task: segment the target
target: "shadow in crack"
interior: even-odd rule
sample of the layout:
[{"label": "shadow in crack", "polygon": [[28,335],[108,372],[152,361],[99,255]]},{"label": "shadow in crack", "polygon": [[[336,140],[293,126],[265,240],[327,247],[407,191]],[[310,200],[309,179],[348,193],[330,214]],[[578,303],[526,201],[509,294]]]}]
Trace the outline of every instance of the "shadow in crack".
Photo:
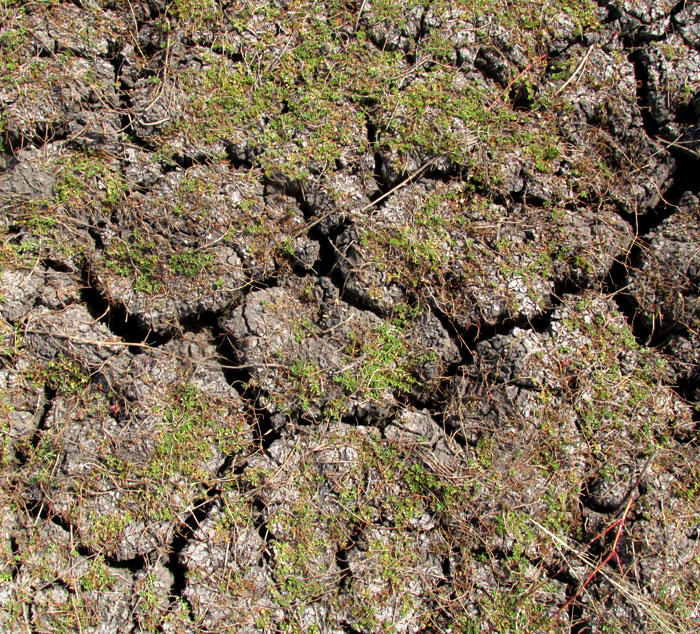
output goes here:
[{"label": "shadow in crack", "polygon": [[[83,277],[83,287],[81,293],[81,299],[86,306],[91,316],[104,325],[116,336],[128,343],[155,346],[163,345],[172,339],[172,337],[156,333],[144,326],[136,316],[130,315],[123,305],[116,303],[110,303],[107,298],[96,286],[96,279],[85,269]],[[135,345],[128,348],[132,354],[139,354],[143,352],[143,347]]]}]

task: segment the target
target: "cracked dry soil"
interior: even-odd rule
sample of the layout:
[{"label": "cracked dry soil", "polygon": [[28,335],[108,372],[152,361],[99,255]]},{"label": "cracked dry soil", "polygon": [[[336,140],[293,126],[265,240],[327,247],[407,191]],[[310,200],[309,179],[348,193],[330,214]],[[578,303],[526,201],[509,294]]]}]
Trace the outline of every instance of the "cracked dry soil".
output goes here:
[{"label": "cracked dry soil", "polygon": [[700,627],[700,465],[697,458],[700,397],[700,4],[665,0],[316,1],[137,0],[7,1],[0,8],[0,631],[9,633],[269,633],[697,632]]}]

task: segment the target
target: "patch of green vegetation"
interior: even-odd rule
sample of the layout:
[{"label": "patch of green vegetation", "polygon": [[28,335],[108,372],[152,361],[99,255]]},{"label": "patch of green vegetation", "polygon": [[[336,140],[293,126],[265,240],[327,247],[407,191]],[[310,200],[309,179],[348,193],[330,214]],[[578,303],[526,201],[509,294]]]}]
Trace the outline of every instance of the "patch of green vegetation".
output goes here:
[{"label": "patch of green vegetation", "polygon": [[53,477],[56,464],[63,452],[64,448],[61,441],[54,432],[45,432],[41,437],[37,445],[30,454],[30,463],[32,467],[30,482],[40,485],[46,485],[50,483]]},{"label": "patch of green vegetation", "polygon": [[404,536],[395,534],[389,540],[370,540],[367,556],[369,560],[376,558],[380,575],[389,585],[394,590],[403,588],[411,578],[417,562],[417,558],[412,548],[412,543]]},{"label": "patch of green vegetation", "polygon": [[353,335],[345,353],[352,359],[357,360],[352,370],[346,370],[335,380],[344,387],[347,394],[368,396],[372,398],[377,397],[386,389],[394,389],[409,391],[417,381],[411,373],[411,364],[406,358],[408,348],[404,331],[393,325],[382,324],[360,335]]},{"label": "patch of green vegetation", "polygon": [[191,277],[196,277],[206,271],[213,264],[213,255],[203,253],[194,249],[189,249],[182,253],[172,254],[168,261],[168,265],[171,271],[178,275],[185,275]]},{"label": "patch of green vegetation", "polygon": [[562,12],[575,23],[574,35],[579,36],[583,33],[601,28],[601,24],[597,16],[598,5],[591,0],[558,0],[554,3],[543,0],[532,2],[525,0],[517,0],[511,3],[504,3],[503,10],[499,11],[496,7],[490,7],[499,17],[499,22],[503,25],[512,30],[517,37],[525,42],[527,37],[543,38],[543,36],[549,33],[549,26],[553,18]]},{"label": "patch of green vegetation", "polygon": [[140,615],[140,624],[143,629],[148,632],[157,632],[161,627],[165,615],[164,604],[164,598],[161,585],[155,572],[150,572],[136,582],[134,588],[136,603],[136,608]]},{"label": "patch of green vegetation", "polygon": [[215,534],[220,535],[223,540],[229,539],[231,531],[235,530],[239,531],[254,524],[252,501],[247,498],[239,498],[224,496],[222,500],[222,505],[221,514],[216,525]]},{"label": "patch of green vegetation", "polygon": [[[197,6],[189,0],[177,0],[169,10],[189,32],[200,29],[213,35],[212,53],[204,56],[205,68],[200,78],[185,73],[178,79],[193,97],[180,118],[172,122],[166,134],[170,136],[184,132],[191,141],[211,144],[223,140],[255,139],[259,164],[268,175],[280,173],[300,181],[331,168],[352,146],[354,155],[369,150],[365,132],[365,111],[369,105],[378,125],[377,144],[392,151],[401,170],[409,154],[420,151],[429,157],[445,156],[457,164],[468,165],[476,140],[497,147],[509,136],[509,122],[520,128],[528,127],[527,117],[519,117],[499,97],[500,87],[490,88],[460,81],[460,75],[448,68],[455,56],[454,44],[435,27],[420,44],[421,53],[444,64],[407,66],[402,51],[378,47],[372,41],[372,33],[380,22],[398,30],[412,8],[419,8],[417,19],[428,8],[438,17],[443,10],[457,11],[451,19],[471,31],[477,17],[493,13],[534,61],[543,45],[532,34],[546,34],[549,21],[555,14],[564,12],[582,30],[597,27],[596,5],[589,0],[563,0],[554,7],[543,1],[492,4],[424,2],[374,4],[364,16],[340,2],[321,5],[301,1],[292,3],[284,12],[268,4],[254,8],[244,5],[228,16],[209,2]],[[554,142],[537,157],[537,169],[549,171],[549,161],[562,153]],[[278,33],[250,25],[263,18],[276,26]],[[234,63],[220,52],[230,51],[242,56],[243,63]],[[522,87],[539,83],[526,74],[521,80]],[[478,35],[482,44],[491,44],[486,30]],[[280,54],[270,58],[269,50],[280,50]]]},{"label": "patch of green vegetation", "polygon": [[7,126],[5,117],[4,113],[0,113],[0,154],[6,153],[9,149],[6,144],[6,130]]},{"label": "patch of green vegetation", "polygon": [[77,580],[81,588],[86,591],[104,590],[110,586],[113,582],[114,578],[109,572],[104,560],[103,556],[99,555],[91,559],[87,571]]},{"label": "patch of green vegetation", "polygon": [[293,240],[289,237],[283,239],[281,243],[277,246],[282,255],[286,256],[288,258],[293,258],[296,254],[296,250],[293,245],[292,241]]},{"label": "patch of green vegetation", "polygon": [[375,632],[380,631],[381,625],[377,616],[377,611],[374,599],[368,591],[365,591],[353,601],[350,611],[351,617],[361,631],[368,631]]},{"label": "patch of green vegetation", "polygon": [[523,125],[514,131],[513,136],[505,143],[506,147],[510,146],[523,151],[525,155],[533,159],[535,168],[542,173],[550,173],[552,169],[552,162],[561,156],[562,152],[560,146],[561,140],[550,124],[546,123],[533,124],[527,117],[519,115]]},{"label": "patch of green vegetation", "polygon": [[[320,568],[318,559],[326,555],[329,545],[316,536],[306,541],[276,541],[274,545],[275,560],[274,575],[276,582],[275,595],[281,606],[288,608],[294,604],[312,601],[323,596],[326,586],[321,577],[324,568]],[[295,520],[303,521],[301,513],[294,513]]]},{"label": "patch of green vegetation", "polygon": [[194,220],[200,221],[206,217],[211,211],[211,197],[216,194],[216,186],[214,182],[207,180],[202,176],[191,174],[188,171],[183,178],[177,189],[177,202],[173,208],[173,213],[178,216],[185,216]]},{"label": "patch of green vegetation", "polygon": [[417,219],[414,224],[380,228],[363,232],[361,236],[361,245],[371,251],[378,251],[388,256],[395,265],[388,282],[397,281],[403,285],[416,287],[423,282],[423,276],[437,273],[443,269],[447,262],[446,244],[450,241],[449,234],[439,221],[429,224]]},{"label": "patch of green vegetation", "polygon": [[0,390],[0,469],[3,469],[10,465],[11,461],[12,444],[11,429],[11,415],[14,410],[7,395],[4,390]]},{"label": "patch of green vegetation", "polygon": [[483,621],[488,622],[490,626],[489,631],[500,634],[530,634],[535,631],[545,631],[551,623],[545,612],[546,606],[532,592],[532,585],[523,580],[507,590],[498,589],[489,593],[485,593],[480,605],[483,612]]},{"label": "patch of green vegetation", "polygon": [[119,238],[114,238],[101,257],[107,269],[120,276],[135,279],[134,289],[138,292],[150,293],[159,293],[163,287],[162,271],[163,267],[158,256],[155,242],[142,236],[138,230],[134,230],[130,244]]},{"label": "patch of green vegetation", "polygon": [[54,189],[54,199],[56,204],[81,207],[97,203],[113,206],[123,201],[128,188],[119,166],[115,161],[102,154],[93,152],[73,152],[56,160],[57,174]]},{"label": "patch of green vegetation", "polygon": [[639,345],[628,325],[591,303],[590,298],[582,298],[564,321],[574,338],[581,335],[589,342],[585,348],[579,348],[573,360],[570,351],[562,349],[560,355],[561,367],[577,374],[576,392],[571,397],[589,445],[602,453],[601,442],[609,448],[614,445],[604,439],[612,434],[616,437],[626,435],[647,448],[664,442],[672,420],[668,409],[671,392],[659,386],[669,382],[665,360],[654,350]]},{"label": "patch of green vegetation", "polygon": [[[349,107],[333,82],[317,83],[315,67],[326,59],[320,50],[325,41],[318,38],[331,36],[319,21],[298,46],[283,53],[275,65],[262,72],[245,65],[233,66],[226,60],[213,55],[208,57],[209,66],[203,76],[201,86],[190,86],[197,95],[191,105],[198,117],[179,121],[172,129],[193,126],[192,134],[207,143],[247,134],[256,139],[260,153],[260,164],[267,173],[281,172],[292,178],[303,179],[308,175],[307,165],[329,166],[341,156],[347,146],[354,146],[361,150],[366,141],[362,113]],[[264,128],[260,128],[261,119],[272,115],[272,119]],[[183,77],[185,83],[193,80]]]},{"label": "patch of green vegetation", "polygon": [[72,597],[65,600],[51,598],[48,606],[41,610],[37,619],[45,631],[60,634],[68,634],[85,630],[96,625],[96,618],[90,615],[88,603],[81,597]]},{"label": "patch of green vegetation", "polygon": [[45,204],[39,201],[30,201],[23,207],[21,216],[18,219],[23,226],[35,236],[41,237],[44,240],[54,235],[59,222],[52,216],[53,210]]},{"label": "patch of green vegetation", "polygon": [[[455,83],[457,76],[453,73],[438,73],[425,73],[421,81],[415,81],[403,90],[392,93],[382,104],[389,119],[381,120],[381,129],[377,140],[402,156],[406,156],[420,148],[429,156],[445,156],[455,163],[465,165],[478,138],[486,136],[489,125],[496,122],[506,112],[501,109],[487,110],[487,97],[474,86],[462,86]],[[406,167],[398,164],[399,169]]]},{"label": "patch of green vegetation", "polygon": [[193,385],[185,383],[175,387],[166,399],[166,405],[160,410],[163,417],[154,453],[146,469],[147,475],[156,480],[178,473],[198,482],[207,482],[212,475],[207,467],[218,451],[231,455],[240,452],[246,445],[244,420],[236,418],[232,420],[223,403],[208,400],[205,394]]},{"label": "patch of green vegetation", "polygon": [[189,278],[197,278],[211,269],[214,259],[213,255],[196,249],[190,249],[169,254],[165,263],[157,253],[161,247],[152,239],[148,239],[138,230],[134,230],[130,239],[126,241],[118,237],[114,238],[102,255],[104,266],[116,275],[134,279],[134,291],[155,294],[163,290],[168,280],[169,274]]},{"label": "patch of green vegetation", "polygon": [[678,493],[689,501],[695,501],[700,500],[700,469],[689,466],[688,470],[689,472],[688,476],[678,487]]},{"label": "patch of green vegetation", "polygon": [[[431,352],[420,354],[412,350],[407,319],[410,307],[403,307],[393,323],[373,324],[364,324],[348,334],[345,347],[338,351],[342,354],[344,366],[339,369],[328,370],[315,361],[296,358],[288,360],[289,383],[281,386],[281,392],[273,396],[277,405],[284,409],[302,410],[313,417],[321,417],[327,421],[342,418],[352,403],[386,399],[388,392],[409,392],[421,383],[417,377],[419,368],[424,364],[436,360],[436,355]],[[310,319],[296,319],[289,325],[297,344],[303,344],[306,339],[316,336],[317,328]],[[281,350],[277,354],[281,358],[283,354]]]},{"label": "patch of green vegetation", "polygon": [[437,513],[443,513],[465,502],[464,491],[440,478],[436,474],[429,472],[422,464],[414,463],[405,471],[404,478],[409,490],[413,493],[420,496],[423,501]]},{"label": "patch of green vegetation", "polygon": [[[460,512],[469,501],[467,491],[462,487],[456,485],[432,470],[417,457],[415,447],[408,447],[396,442],[386,442],[375,436],[371,435],[360,442],[358,448],[365,461],[380,474],[377,491],[366,501],[379,508],[383,507],[388,508],[394,517],[397,528],[404,528],[426,511],[438,517],[454,512]],[[357,492],[351,490],[346,492],[349,497],[346,501],[354,500],[351,509],[357,514],[362,515],[362,503]],[[397,487],[401,494],[385,495],[390,491],[397,491]]]},{"label": "patch of green vegetation", "polygon": [[96,547],[102,552],[110,551],[123,535],[125,528],[135,519],[129,509],[122,509],[113,513],[105,514],[99,514],[93,511],[89,512],[92,524],[89,536],[86,537],[87,544]]},{"label": "patch of green vegetation", "polygon": [[270,471],[264,468],[257,467],[253,467],[246,470],[245,474],[246,480],[252,488],[260,487],[266,482],[270,475]]},{"label": "patch of green vegetation", "polygon": [[84,241],[74,239],[75,234],[64,231],[67,221],[58,219],[58,209],[55,203],[42,200],[34,200],[21,203],[8,210],[8,215],[15,226],[24,229],[20,239],[15,232],[11,233],[0,231],[0,263],[10,268],[32,269],[40,258],[47,257],[54,259],[69,259],[77,256],[83,252],[86,246]]},{"label": "patch of green vegetation", "polygon": [[214,21],[219,22],[226,20],[226,15],[214,0],[175,0],[169,7],[169,12],[185,30],[188,34],[201,28],[205,28]]},{"label": "patch of green vegetation", "polygon": [[8,7],[7,2],[4,8],[0,8],[0,18],[9,20],[12,19],[14,23],[11,28],[4,29],[0,34],[0,59],[2,66],[6,71],[0,77],[0,83],[9,83],[16,80],[16,72],[24,61],[23,48],[28,42],[31,34],[23,23],[23,12],[12,7],[12,2]]},{"label": "patch of green vegetation", "polygon": [[[440,267],[444,264],[444,254],[437,240],[423,240],[418,230],[413,227],[404,227],[398,229],[395,236],[386,238],[389,247],[399,250],[404,258],[411,264],[417,267],[426,267],[433,270]],[[447,235],[443,234],[442,238],[445,239]]]},{"label": "patch of green vegetation", "polygon": [[535,166],[538,171],[548,173],[552,171],[551,162],[560,156],[560,149],[555,145],[540,145],[529,149],[535,161]]},{"label": "patch of green vegetation", "polygon": [[[206,394],[191,384],[183,383],[175,386],[150,408],[149,418],[153,429],[147,442],[152,445],[135,461],[113,453],[114,446],[109,438],[87,432],[86,444],[94,446],[95,457],[79,475],[70,475],[67,486],[72,491],[104,491],[104,481],[115,483],[118,488],[114,508],[106,512],[86,509],[84,498],[79,497],[75,510],[80,526],[89,528],[85,541],[99,553],[113,553],[124,536],[124,532],[135,522],[143,522],[147,525],[176,521],[185,505],[192,503],[192,497],[215,478],[215,466],[226,457],[238,454],[247,448],[249,440],[247,421],[244,415],[233,411],[223,400]],[[55,479],[57,463],[66,450],[63,422],[57,419],[51,427],[43,432],[36,448],[28,452],[27,470],[32,482],[44,486],[60,486]],[[94,406],[89,410],[90,398],[104,399],[103,395],[71,389],[71,411],[82,411],[81,416],[96,416]],[[80,583],[95,586],[105,580],[96,563],[95,568]],[[141,483],[137,488],[126,484],[134,480]],[[105,418],[108,414],[103,412],[98,415]],[[229,519],[235,517],[232,510]]]},{"label": "patch of green vegetation", "polygon": [[320,378],[321,374],[321,368],[314,362],[304,362],[300,360],[295,360],[290,367],[290,373],[295,386],[295,390],[299,395],[301,407],[305,410],[309,408],[310,404],[318,399],[322,394]]},{"label": "patch of green vegetation", "polygon": [[33,267],[39,258],[48,257],[54,260],[70,259],[81,255],[87,247],[81,232],[84,228],[84,220],[73,220],[74,213],[100,209],[105,206],[112,207],[124,201],[128,188],[117,163],[101,153],[76,151],[67,153],[40,166],[43,170],[56,172],[56,182],[51,196],[41,199],[23,201],[7,209],[14,225],[23,229],[21,241],[12,235],[4,240],[0,249],[0,261],[10,266],[22,268]]},{"label": "patch of green vegetation", "polygon": [[63,353],[59,353],[56,358],[49,362],[47,366],[40,369],[34,373],[34,378],[35,382],[41,385],[46,385],[57,392],[57,394],[65,396],[78,396],[84,392],[90,383],[90,373],[84,369],[78,360],[65,355]]},{"label": "patch of green vegetation", "polygon": [[574,524],[574,520],[572,510],[576,508],[577,499],[579,495],[578,487],[574,486],[563,489],[554,485],[550,484],[546,493],[543,499],[547,508],[547,512],[545,524],[546,528],[557,534],[565,534],[571,531]]},{"label": "patch of green vegetation", "polygon": [[535,535],[532,527],[529,521],[529,516],[526,512],[512,511],[503,511],[496,521],[496,529],[499,534],[504,537],[510,537],[513,541],[513,546],[508,557],[510,563],[519,563],[532,544],[535,540]]}]

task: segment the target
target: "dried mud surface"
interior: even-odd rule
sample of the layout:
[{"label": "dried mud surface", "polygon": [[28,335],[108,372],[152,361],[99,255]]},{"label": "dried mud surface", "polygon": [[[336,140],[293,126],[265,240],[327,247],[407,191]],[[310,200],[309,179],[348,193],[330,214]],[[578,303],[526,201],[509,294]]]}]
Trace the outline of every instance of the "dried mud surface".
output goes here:
[{"label": "dried mud surface", "polygon": [[700,5],[662,0],[314,2],[11,0],[0,7],[0,631],[12,633],[64,632],[259,633],[696,632],[700,626],[700,200]]}]

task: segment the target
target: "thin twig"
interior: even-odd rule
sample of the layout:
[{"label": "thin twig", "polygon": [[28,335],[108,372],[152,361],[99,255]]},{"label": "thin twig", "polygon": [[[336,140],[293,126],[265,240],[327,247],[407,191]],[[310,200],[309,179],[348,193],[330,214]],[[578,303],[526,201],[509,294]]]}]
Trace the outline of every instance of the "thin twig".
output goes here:
[{"label": "thin twig", "polygon": [[361,17],[363,11],[365,6],[366,0],[363,0],[359,9],[354,27],[354,32],[357,33],[359,24]]},{"label": "thin twig", "polygon": [[499,102],[504,94],[526,73],[536,64],[540,61],[549,55],[545,53],[533,61],[526,67],[511,81],[485,110],[484,112],[487,113]]},{"label": "thin twig", "polygon": [[155,348],[152,345],[144,343],[120,341],[116,340],[96,340],[40,330],[34,330],[28,329],[23,331],[24,333],[42,335],[48,336],[54,338],[66,339],[73,342],[98,346],[123,346],[130,347]]},{"label": "thin twig", "polygon": [[555,92],[555,95],[560,95],[566,88],[576,77],[577,74],[582,70],[590,56],[592,50],[595,45],[591,45],[587,50],[582,59],[574,71],[564,84]]},{"label": "thin twig", "polygon": [[[431,159],[402,181],[378,198],[359,209],[356,213],[360,214],[381,202],[398,190],[409,184],[419,177],[432,165],[442,158],[442,154]],[[339,210],[333,208],[324,214],[304,226],[291,236],[291,239],[295,239],[305,232],[309,230]]]}]

